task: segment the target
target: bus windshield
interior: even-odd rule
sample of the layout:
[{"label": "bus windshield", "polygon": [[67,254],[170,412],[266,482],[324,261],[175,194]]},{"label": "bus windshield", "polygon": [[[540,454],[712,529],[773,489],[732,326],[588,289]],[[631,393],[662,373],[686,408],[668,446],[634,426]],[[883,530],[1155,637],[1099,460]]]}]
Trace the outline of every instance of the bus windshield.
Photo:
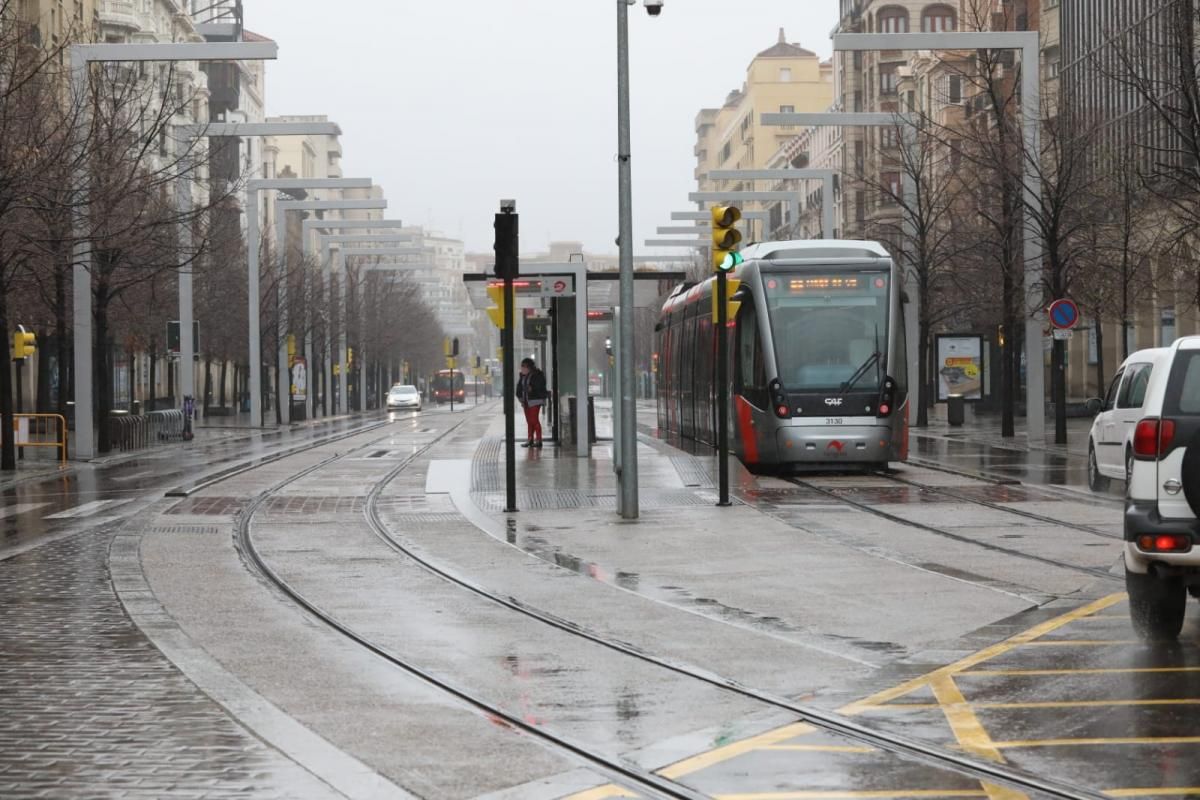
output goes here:
[{"label": "bus windshield", "polygon": [[763,274],[763,285],[770,318],[779,379],[788,391],[862,392],[878,390],[886,370],[889,315],[889,279],[886,271],[858,272],[829,270]]}]

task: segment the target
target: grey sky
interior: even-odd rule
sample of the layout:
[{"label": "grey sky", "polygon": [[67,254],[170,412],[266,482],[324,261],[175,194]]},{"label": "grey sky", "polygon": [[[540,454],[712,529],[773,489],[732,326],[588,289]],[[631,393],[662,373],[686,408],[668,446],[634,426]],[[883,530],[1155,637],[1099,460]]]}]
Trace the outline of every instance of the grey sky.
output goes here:
[{"label": "grey sky", "polygon": [[[615,2],[601,0],[245,0],[246,27],[279,41],[280,59],[267,67],[268,114],[327,114],[343,127],[344,175],[371,178],[386,188],[390,215],[464,239],[469,250],[487,251],[492,245],[491,219],[501,196],[518,198],[524,251],[541,250],[550,239],[582,240],[591,252],[615,252],[617,225]],[[694,118],[700,107],[720,105],[728,91],[741,85],[752,56],[774,43],[782,26],[789,39],[828,57],[838,0],[667,0],[661,17],[649,18],[639,1],[631,10],[634,201],[635,242],[654,236],[654,227],[669,224],[669,211],[687,208],[686,193],[694,188]]]}]

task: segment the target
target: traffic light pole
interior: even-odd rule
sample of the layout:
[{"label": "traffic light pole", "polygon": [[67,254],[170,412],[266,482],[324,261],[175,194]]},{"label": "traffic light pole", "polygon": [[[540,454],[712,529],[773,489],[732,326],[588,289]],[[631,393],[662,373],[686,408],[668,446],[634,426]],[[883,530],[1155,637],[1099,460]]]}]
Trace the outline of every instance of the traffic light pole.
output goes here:
[{"label": "traffic light pole", "polygon": [[723,270],[719,270],[716,278],[718,362],[717,366],[718,406],[718,461],[719,493],[718,506],[730,506],[729,491],[729,383],[728,366],[729,362],[727,318],[728,314],[727,291],[727,273]]},{"label": "traffic light pole", "polygon": [[519,231],[515,200],[501,200],[501,212],[495,216],[495,236],[496,274],[503,279],[503,324],[501,335],[505,428],[505,468],[506,492],[505,513],[513,513],[517,511],[516,497],[515,390],[513,369],[515,356],[514,337],[514,279],[519,273]]}]

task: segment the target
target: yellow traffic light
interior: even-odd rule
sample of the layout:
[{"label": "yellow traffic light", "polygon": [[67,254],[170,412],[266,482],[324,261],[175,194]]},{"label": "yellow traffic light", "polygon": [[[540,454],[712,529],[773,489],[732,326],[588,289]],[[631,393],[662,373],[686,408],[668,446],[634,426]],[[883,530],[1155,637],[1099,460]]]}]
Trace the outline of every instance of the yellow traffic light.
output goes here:
[{"label": "yellow traffic light", "polygon": [[24,327],[19,325],[17,332],[14,332],[13,337],[11,355],[12,360],[16,361],[20,361],[33,356],[36,351],[36,334],[26,331]]},{"label": "yellow traffic light", "polygon": [[[726,321],[729,322],[735,319],[739,309],[741,301],[732,299],[740,287],[741,280],[733,278],[726,278]],[[717,295],[715,282],[711,299],[711,317],[714,324],[719,321]]]},{"label": "yellow traffic light", "polygon": [[352,348],[347,348],[347,366],[348,368],[352,366],[354,361],[354,354]]},{"label": "yellow traffic light", "polygon": [[504,284],[491,284],[487,286],[487,292],[494,305],[486,310],[490,319],[497,328],[503,330],[504,328],[504,311],[503,307],[504,295]]},{"label": "yellow traffic light", "polygon": [[734,206],[714,206],[711,210],[711,225],[713,264],[715,270],[727,271],[731,269],[738,263],[732,258],[738,246],[742,240],[742,234],[734,228],[735,223],[741,219],[740,209]]}]

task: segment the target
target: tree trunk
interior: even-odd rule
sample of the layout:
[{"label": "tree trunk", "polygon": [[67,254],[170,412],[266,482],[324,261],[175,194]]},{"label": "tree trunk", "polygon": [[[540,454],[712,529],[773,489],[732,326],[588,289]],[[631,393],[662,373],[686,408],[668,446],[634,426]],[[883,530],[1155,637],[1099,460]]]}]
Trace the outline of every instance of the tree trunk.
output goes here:
[{"label": "tree trunk", "polygon": [[1015,407],[1019,369],[1019,349],[1016,345],[1017,331],[1016,315],[1013,306],[1013,282],[1010,272],[1006,271],[1003,277],[1003,308],[1002,315],[1004,329],[1006,333],[1002,352],[1003,372],[1001,384],[1002,424],[1002,436],[1007,438],[1015,436]]},{"label": "tree trunk", "polygon": [[57,412],[65,417],[67,410],[67,400],[69,396],[67,375],[70,358],[68,335],[66,289],[66,277],[71,264],[61,264],[56,257],[55,274],[55,295],[54,306],[55,324],[56,368],[58,385]]},{"label": "tree trunk", "polygon": [[[37,365],[35,403],[35,407],[38,413],[50,413],[52,409],[50,394],[51,379],[50,360],[48,353],[52,350],[48,346],[43,350],[39,343],[37,358]],[[44,331],[38,331],[38,342],[49,342],[49,338]]]},{"label": "tree trunk", "polygon": [[1106,389],[1103,330],[1101,317],[1097,315],[1094,320],[1094,328],[1096,336],[1097,361],[1096,366],[1097,396],[1103,397]]},{"label": "tree trunk", "polygon": [[212,388],[212,376],[211,361],[210,357],[206,356],[203,362],[204,366],[203,397],[203,416],[207,417],[210,411],[211,406]]},{"label": "tree trunk", "polygon": [[[12,423],[14,411],[13,394],[13,378],[10,359],[0,359],[0,433],[0,470],[11,471],[16,469],[16,459],[14,431]],[[0,289],[0,330],[6,333],[10,330],[8,320],[7,291]]]},{"label": "tree trunk", "polygon": [[228,378],[228,365],[229,363],[227,359],[222,359],[220,368],[218,406],[224,411],[226,407],[227,391],[226,386]]},{"label": "tree trunk", "polygon": [[167,398],[169,407],[174,407],[178,405],[175,401],[175,372],[173,368],[171,359],[168,357],[165,363],[167,374]]},{"label": "tree trunk", "polygon": [[931,327],[923,310],[919,324],[918,347],[918,373],[917,412],[916,427],[928,427],[928,413],[930,406],[931,373],[930,366],[930,349]]},{"label": "tree trunk", "polygon": [[157,394],[157,369],[158,355],[153,345],[149,355],[149,380],[148,393],[146,407],[147,412],[156,410]]}]

